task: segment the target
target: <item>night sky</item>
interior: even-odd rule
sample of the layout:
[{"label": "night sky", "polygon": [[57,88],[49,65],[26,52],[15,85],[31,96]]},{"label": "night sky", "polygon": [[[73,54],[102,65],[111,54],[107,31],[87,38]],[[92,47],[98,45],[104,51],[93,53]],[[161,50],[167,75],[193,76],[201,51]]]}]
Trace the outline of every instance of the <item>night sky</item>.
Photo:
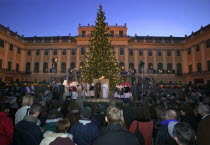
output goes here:
[{"label": "night sky", "polygon": [[78,34],[77,29],[79,24],[86,26],[87,24],[94,25],[99,5],[102,5],[107,19],[105,20],[111,25],[123,25],[127,22],[128,31],[128,35],[133,36],[136,34],[139,36],[169,36],[171,35],[184,37],[185,34],[189,35],[193,32],[199,30],[201,26],[205,26],[210,24],[210,0],[0,0],[0,23],[6,27],[10,27],[12,31],[16,32],[20,35],[24,35],[28,37],[36,35],[39,36],[67,36],[70,32],[72,37]]}]

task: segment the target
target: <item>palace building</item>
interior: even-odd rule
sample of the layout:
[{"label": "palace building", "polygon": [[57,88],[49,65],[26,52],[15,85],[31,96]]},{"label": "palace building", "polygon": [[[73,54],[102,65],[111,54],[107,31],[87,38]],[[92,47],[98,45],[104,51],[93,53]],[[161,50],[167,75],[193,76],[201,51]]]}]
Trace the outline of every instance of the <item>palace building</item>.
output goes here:
[{"label": "palace building", "polygon": [[[192,32],[191,36],[179,37],[170,36],[166,37],[158,36],[128,36],[126,24],[121,26],[117,25],[113,26],[106,25],[110,28],[110,39],[111,39],[116,58],[122,71],[119,73],[122,77],[141,78],[142,76],[146,78],[152,78],[156,83],[160,83],[205,84],[210,84],[210,25],[201,28],[196,32]],[[48,81],[53,77],[63,77],[70,76],[73,71],[79,76],[85,60],[85,53],[88,51],[89,39],[93,30],[92,26],[78,26],[78,36],[67,36],[27,37],[21,36],[7,28],[1,25],[0,26],[0,79],[4,81],[30,81],[37,82]]]}]

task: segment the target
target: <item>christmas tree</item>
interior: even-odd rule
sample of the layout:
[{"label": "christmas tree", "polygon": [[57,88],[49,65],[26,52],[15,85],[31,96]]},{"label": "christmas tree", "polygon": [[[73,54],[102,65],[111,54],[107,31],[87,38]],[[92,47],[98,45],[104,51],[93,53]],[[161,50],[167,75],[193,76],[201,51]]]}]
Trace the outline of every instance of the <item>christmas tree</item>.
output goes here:
[{"label": "christmas tree", "polygon": [[105,78],[103,79],[109,79],[110,83],[110,88],[112,88],[116,85],[117,81],[117,76],[119,69],[119,67],[116,60],[114,50],[111,44],[109,29],[106,22],[105,21],[106,19],[105,14],[102,10],[102,6],[100,4],[95,23],[95,26],[93,26],[94,29],[92,33],[91,37],[89,41],[90,45],[89,46],[89,51],[86,55],[85,65],[82,70],[81,77],[82,75],[82,80],[85,80],[92,83],[93,79]]}]

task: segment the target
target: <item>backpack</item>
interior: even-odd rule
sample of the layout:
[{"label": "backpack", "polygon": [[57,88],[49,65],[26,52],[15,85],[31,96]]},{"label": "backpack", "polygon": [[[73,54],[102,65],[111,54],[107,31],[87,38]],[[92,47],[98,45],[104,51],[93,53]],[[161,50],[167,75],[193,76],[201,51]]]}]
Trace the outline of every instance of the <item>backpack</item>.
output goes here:
[{"label": "backpack", "polygon": [[144,138],[138,127],[138,121],[137,123],[136,129],[134,133],[134,134],[138,139],[140,145],[144,145],[145,141],[144,142]]}]

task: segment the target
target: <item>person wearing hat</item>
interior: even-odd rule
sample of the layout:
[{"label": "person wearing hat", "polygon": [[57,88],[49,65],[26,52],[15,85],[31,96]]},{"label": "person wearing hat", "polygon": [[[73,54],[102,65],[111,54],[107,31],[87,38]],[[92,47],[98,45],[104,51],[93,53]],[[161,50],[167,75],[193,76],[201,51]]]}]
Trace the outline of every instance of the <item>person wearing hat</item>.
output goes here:
[{"label": "person wearing hat", "polygon": [[92,145],[97,136],[99,136],[99,129],[97,125],[90,120],[91,114],[92,116],[92,111],[90,107],[84,107],[81,111],[81,119],[71,127],[68,133],[72,134],[74,138],[73,139],[74,143],[76,143],[78,145]]}]

